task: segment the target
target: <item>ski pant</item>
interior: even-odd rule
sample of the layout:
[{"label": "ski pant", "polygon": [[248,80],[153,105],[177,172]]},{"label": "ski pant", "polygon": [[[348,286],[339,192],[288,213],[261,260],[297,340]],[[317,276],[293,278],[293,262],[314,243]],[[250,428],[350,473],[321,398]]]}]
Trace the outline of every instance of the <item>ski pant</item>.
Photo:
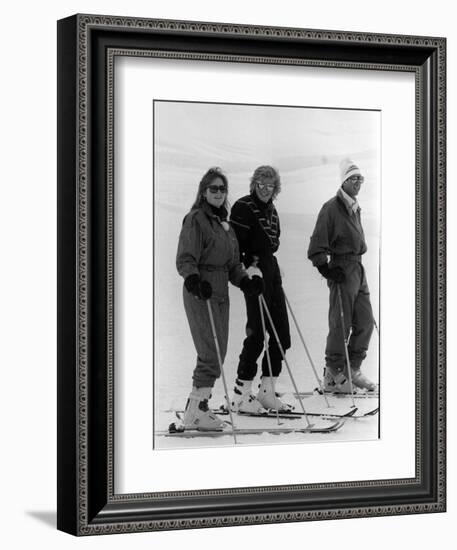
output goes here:
[{"label": "ski pant", "polygon": [[[216,380],[220,377],[221,373],[214,339],[211,327],[207,304],[205,300],[198,300],[183,287],[183,294],[184,306],[197,356],[196,365],[193,374],[193,386],[198,387],[213,387]],[[213,296],[210,300],[222,362],[224,362],[227,349],[229,322],[229,296],[223,297]]]},{"label": "ski pant", "polygon": [[[331,267],[338,265],[343,268],[346,276],[345,282],[340,284],[341,293],[344,316],[345,332],[344,336],[347,340],[351,329],[351,334],[348,346],[349,361],[352,369],[360,369],[361,363],[365,359],[374,326],[374,321],[365,271],[361,262],[352,260],[348,261],[331,261]],[[329,309],[329,330],[325,354],[326,365],[333,371],[345,371],[346,362],[338,292],[338,285],[332,281],[327,281],[330,290]]]},{"label": "ski pant", "polygon": [[[237,377],[242,380],[253,380],[257,372],[257,360],[264,347],[264,336],[260,313],[258,297],[245,296],[247,314],[246,337],[244,341],[237,371]],[[291,347],[290,332],[287,312],[283,289],[279,283],[269,289],[265,288],[264,297],[284,352]],[[266,313],[264,313],[265,324],[268,335],[268,350],[270,357],[272,374],[275,378],[280,374],[282,366],[282,355]],[[270,372],[266,352],[262,360],[262,376],[270,376]]]}]

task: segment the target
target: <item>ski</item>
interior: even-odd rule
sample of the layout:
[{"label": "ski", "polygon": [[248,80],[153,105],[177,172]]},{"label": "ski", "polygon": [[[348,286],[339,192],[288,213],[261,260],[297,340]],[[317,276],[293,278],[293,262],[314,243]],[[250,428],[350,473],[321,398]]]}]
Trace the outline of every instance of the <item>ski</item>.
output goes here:
[{"label": "ski", "polygon": [[356,416],[356,418],[362,418],[376,415],[379,411],[379,407],[377,407],[360,415]]},{"label": "ski", "polygon": [[217,437],[239,435],[251,435],[272,434],[276,435],[287,434],[330,433],[339,430],[344,424],[344,420],[340,420],[332,423],[309,424],[309,426],[300,428],[286,427],[240,428],[236,429],[214,430],[200,431],[195,429],[185,430],[181,429],[173,423],[167,431],[160,431],[156,432],[157,436],[190,438],[199,437]]},{"label": "ski", "polygon": [[[280,412],[278,414],[273,410],[269,410],[263,413],[232,412],[238,416],[243,416],[257,418],[275,418],[279,417],[281,419],[298,419],[304,416],[303,412],[294,411]],[[307,416],[330,418],[349,418],[354,417],[357,410],[357,408],[352,408],[346,412],[341,414],[329,412],[310,412],[306,411]],[[219,409],[212,409],[212,413],[219,415],[228,415],[229,413],[226,407],[222,405]],[[170,410],[164,412],[171,412],[181,414],[185,411]],[[365,416],[364,414],[359,416]]]},{"label": "ski", "polygon": [[[239,412],[231,411],[235,414],[239,416],[245,416],[257,418],[275,418],[277,417],[276,413],[271,411],[267,411],[264,413],[251,413]],[[279,412],[278,414],[279,418],[284,419],[295,419],[301,417],[299,415],[291,411],[292,412]],[[211,413],[219,415],[229,415],[227,408],[222,406],[217,409],[211,409]],[[181,414],[185,411],[174,410],[170,409],[165,411],[180,414]]]},{"label": "ski", "polygon": [[[340,418],[345,419],[350,418],[355,419],[373,416],[379,412],[379,406],[373,409],[359,414],[357,408],[352,408],[345,413],[319,412],[310,412],[306,411],[307,416],[327,418]],[[304,417],[304,413],[299,411],[291,411],[287,413],[279,413],[279,418],[296,419]],[[276,412],[269,411],[263,414],[237,413],[240,416],[247,416],[271,418],[277,418]],[[214,414],[228,414],[227,410],[214,410]]]},{"label": "ski", "polygon": [[[282,419],[296,419],[303,418],[304,414],[303,412],[295,411],[279,412],[278,414],[273,410],[269,410],[264,413],[255,413],[237,412],[237,416],[259,417],[264,418],[277,418],[277,416]],[[330,418],[349,418],[354,417],[357,410],[357,408],[353,408],[342,414],[327,412],[310,412],[306,411],[307,416]],[[228,411],[226,407],[222,406],[218,409],[214,409],[213,412],[220,415],[228,415]]]},{"label": "ski", "polygon": [[354,402],[356,406],[356,412],[350,417],[354,419],[371,417],[379,413],[379,402],[368,397],[357,399],[353,401],[350,394],[332,394],[326,393],[324,398],[322,394],[309,392],[311,393],[300,394],[305,409],[309,409],[313,410],[320,409],[329,410],[326,406],[324,409],[324,399],[327,401],[331,409],[333,409],[338,413],[344,413]]},{"label": "ski", "polygon": [[[375,398],[379,399],[379,392],[369,392],[357,391],[352,394],[355,399],[368,399]],[[315,395],[323,395],[322,391],[318,388],[314,388],[316,389],[312,391],[295,393],[293,394],[296,398],[301,397],[309,397]],[[333,392],[325,391],[325,395],[334,397],[339,398],[351,398],[351,393],[345,393]]]}]

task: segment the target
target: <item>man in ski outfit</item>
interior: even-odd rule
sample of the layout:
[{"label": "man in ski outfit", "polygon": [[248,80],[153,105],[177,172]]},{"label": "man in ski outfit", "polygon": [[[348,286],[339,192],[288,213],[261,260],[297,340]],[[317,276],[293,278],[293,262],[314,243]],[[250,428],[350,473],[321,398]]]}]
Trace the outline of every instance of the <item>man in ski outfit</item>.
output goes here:
[{"label": "man in ski outfit", "polygon": [[[308,257],[319,271],[327,280],[330,293],[329,306],[329,329],[325,353],[324,390],[346,393],[350,391],[345,351],[345,339],[350,338],[347,346],[351,370],[352,383],[356,387],[371,391],[376,390],[376,385],[361,372],[361,365],[366,356],[374,325],[374,321],[365,271],[362,262],[362,256],[368,251],[361,222],[361,211],[356,198],[364,179],[357,165],[345,158],[340,165],[340,176],[341,186],[335,196],[324,204],[319,214],[308,248]],[[344,317],[345,333],[343,338],[340,304],[338,294],[340,290]]]},{"label": "man in ski outfit", "polygon": [[[251,177],[250,194],[239,199],[232,207],[230,221],[239,242],[241,260],[249,273],[262,275],[264,283],[263,296],[265,300],[284,351],[290,348],[290,338],[289,325],[280,271],[275,254],[279,247],[280,227],[279,217],[273,202],[280,190],[281,183],[278,172],[270,166],[259,166]],[[264,347],[264,335],[261,318],[258,297],[245,294],[247,315],[246,336],[240,356],[231,407],[238,412],[257,413],[268,409],[289,410],[290,406],[282,402],[274,389],[283,364],[281,352],[267,317],[264,315],[267,330],[269,334],[268,350],[271,364],[271,374],[266,353],[262,360],[262,377],[257,397],[252,394],[252,383],[257,371],[257,361]]]}]

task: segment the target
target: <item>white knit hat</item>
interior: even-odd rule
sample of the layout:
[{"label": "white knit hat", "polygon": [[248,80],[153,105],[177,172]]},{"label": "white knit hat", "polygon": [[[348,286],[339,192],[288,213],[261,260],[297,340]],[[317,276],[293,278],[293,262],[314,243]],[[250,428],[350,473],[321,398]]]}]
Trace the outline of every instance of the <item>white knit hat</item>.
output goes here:
[{"label": "white knit hat", "polygon": [[361,172],[359,168],[352,160],[346,158],[341,161],[340,166],[340,178],[341,184],[345,182],[348,178],[352,176],[357,175],[362,176]]}]

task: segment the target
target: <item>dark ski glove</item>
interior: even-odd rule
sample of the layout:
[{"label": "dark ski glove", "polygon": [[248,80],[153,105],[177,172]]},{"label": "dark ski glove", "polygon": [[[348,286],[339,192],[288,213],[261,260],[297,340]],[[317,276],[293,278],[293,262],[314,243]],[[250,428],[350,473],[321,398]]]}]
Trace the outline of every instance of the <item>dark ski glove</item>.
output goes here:
[{"label": "dark ski glove", "polygon": [[185,279],[184,284],[187,290],[197,298],[200,299],[209,299],[212,295],[212,289],[211,284],[207,281],[202,281],[199,275],[195,274],[191,274]]},{"label": "dark ski glove", "polygon": [[345,273],[342,267],[338,266],[330,268],[327,262],[317,267],[318,271],[320,272],[322,276],[329,280],[331,280],[337,283],[344,283],[346,279]]},{"label": "dark ski glove", "polygon": [[264,289],[264,283],[262,278],[258,276],[253,276],[252,278],[246,277],[243,278],[240,283],[240,288],[246,295],[250,297],[254,297],[258,296],[263,293]]}]

